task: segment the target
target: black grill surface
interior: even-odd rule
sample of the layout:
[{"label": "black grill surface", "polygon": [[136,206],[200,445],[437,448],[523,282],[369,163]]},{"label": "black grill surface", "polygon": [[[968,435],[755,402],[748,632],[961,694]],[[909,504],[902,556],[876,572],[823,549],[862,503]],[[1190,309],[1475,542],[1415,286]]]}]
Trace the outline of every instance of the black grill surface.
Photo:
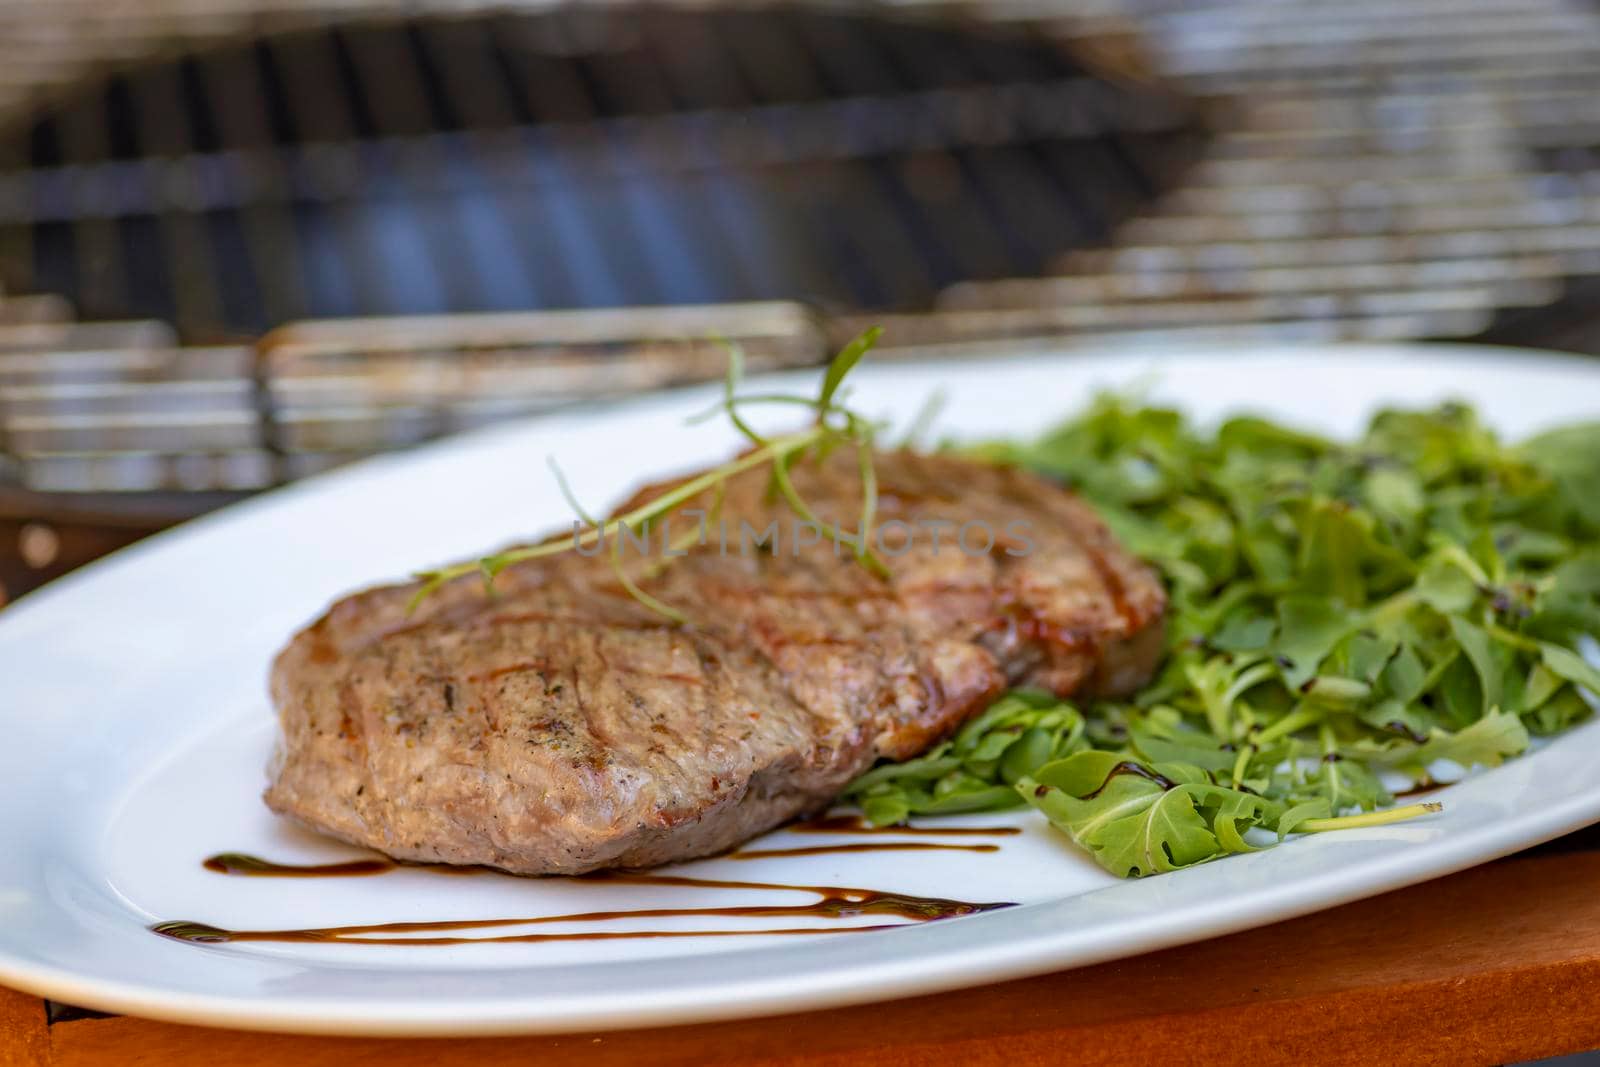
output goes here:
[{"label": "black grill surface", "polygon": [[650,7],[335,25],[180,56],[110,77],[0,141],[0,239],[8,289],[66,294],[86,317],[167,319],[191,342],[239,338],[300,317],[666,304],[797,298],[836,308],[918,310],[952,282],[1042,274],[1065,251],[1102,242],[1112,225],[1154,195],[1198,145],[1185,105],[1156,86],[1106,81],[1030,30],[816,10],[678,10]]}]

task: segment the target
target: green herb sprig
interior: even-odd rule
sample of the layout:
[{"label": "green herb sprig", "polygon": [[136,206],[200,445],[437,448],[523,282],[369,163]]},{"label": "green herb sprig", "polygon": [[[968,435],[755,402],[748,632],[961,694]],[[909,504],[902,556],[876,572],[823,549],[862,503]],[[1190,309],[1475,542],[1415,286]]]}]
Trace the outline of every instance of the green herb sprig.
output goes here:
[{"label": "green herb sprig", "polygon": [[[848,343],[829,363],[817,395],[776,394],[739,395],[745,366],[741,349],[730,343],[722,400],[692,422],[723,413],[752,446],[745,454],[688,480],[635,509],[609,519],[597,520],[582,507],[558,467],[550,463],[562,493],[587,528],[570,536],[507,550],[466,563],[416,573],[413,578],[421,583],[408,606],[413,611],[448,582],[477,573],[481,577],[486,595],[493,593],[495,580],[508,566],[524,561],[558,555],[610,541],[609,563],[620,585],[638,602],[679,625],[689,621],[681,612],[645,591],[621,563],[621,532],[647,536],[651,526],[706,492],[714,494],[713,514],[719,509],[729,480],[750,470],[769,466],[772,488],[802,520],[813,523],[825,536],[852,547],[854,558],[876,576],[887,578],[887,569],[871,548],[878,491],[872,453],[877,425],[843,405],[842,384],[882,334],[875,326]],[[845,531],[819,518],[796,488],[791,472],[808,457],[823,458],[840,446],[856,451],[862,490],[862,508],[856,532]],[[753,405],[797,405],[812,413],[812,423],[803,429],[770,438],[755,431],[740,410]],[[660,566],[672,558],[664,554]]]},{"label": "green herb sprig", "polygon": [[978,454],[1032,468],[1075,488],[1097,507],[1124,544],[1159,567],[1169,588],[1168,655],[1158,677],[1131,702],[1072,705],[1038,693],[1010,693],[947,742],[918,759],[874,768],[847,792],[874,823],[895,823],[912,815],[1034,806],[1108,869],[1123,876],[1159,873],[1259,847],[1262,835],[1332,830],[1415,817],[1438,805],[1393,807],[1386,779],[1426,785],[1437,770],[1492,766],[1591,715],[1600,674],[1578,651],[1584,638],[1600,633],[1600,423],[1570,427],[1504,446],[1463,406],[1379,413],[1359,440],[1347,446],[1256,418],[1236,418],[1203,435],[1175,412],[1109,397],[1034,443],[982,445]]}]

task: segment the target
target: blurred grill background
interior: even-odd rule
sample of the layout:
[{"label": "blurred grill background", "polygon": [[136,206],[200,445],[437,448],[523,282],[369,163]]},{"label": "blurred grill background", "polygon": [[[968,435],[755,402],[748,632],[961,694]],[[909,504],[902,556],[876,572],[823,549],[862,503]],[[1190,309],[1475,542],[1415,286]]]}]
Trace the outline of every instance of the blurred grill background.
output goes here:
[{"label": "blurred grill background", "polygon": [[1039,345],[1159,345],[1182,341],[1468,338],[1600,351],[1600,318],[1589,312],[1600,262],[1600,11],[1590,0],[989,0],[979,3],[484,4],[473,0],[0,0],[0,601],[145,533],[275,483],[483,422],[716,374],[724,357],[713,335],[741,341],[756,367],[807,365],[870,322],[889,326],[882,357],[994,354]]}]

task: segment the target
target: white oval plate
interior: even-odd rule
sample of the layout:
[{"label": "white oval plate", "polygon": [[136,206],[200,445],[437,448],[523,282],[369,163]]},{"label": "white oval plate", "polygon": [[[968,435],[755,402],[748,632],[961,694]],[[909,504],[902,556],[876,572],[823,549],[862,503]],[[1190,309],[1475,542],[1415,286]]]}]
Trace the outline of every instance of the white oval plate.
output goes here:
[{"label": "white oval plate", "polygon": [[[306,1032],[449,1035],[615,1028],[776,1013],[916,994],[1075,966],[1256,926],[1430,878],[1545,840],[1600,818],[1600,779],[1592,773],[1600,723],[1584,726],[1522,759],[1445,790],[1443,814],[1410,824],[1295,839],[1281,847],[1142,881],[1117,882],[1030,816],[998,853],[873,853],[738,862],[719,858],[678,869],[687,875],[864,887],[1023,905],[966,918],[874,933],[419,947],[181,943],[151,934],[151,922],[185,918],[233,928],[295,928],[364,922],[545,915],[622,908],[727,905],[727,892],[400,871],[374,878],[295,880],[226,878],[200,869],[206,854],[233,849],[301,863],[346,857],[350,850],[283,827],[259,802],[273,726],[262,683],[269,658],[292,630],[348,589],[565,524],[571,519],[543,463],[553,453],[592,505],[615,499],[641,480],[725,457],[736,442],[724,427],[682,425],[713,394],[698,388],[607,409],[496,428],[348,468],[253,500],[117,554],[0,611],[0,697],[7,740],[0,747],[0,983],[90,1007],[190,1022]],[[1565,420],[1600,417],[1600,364],[1538,353],[1440,346],[1355,346],[1153,355],[1060,354],[983,363],[864,366],[852,381],[856,406],[906,422],[936,388],[949,394],[941,430],[961,436],[1029,434],[1082,407],[1098,388],[1138,383],[1204,419],[1247,408],[1337,434],[1352,434],[1376,406],[1464,398],[1513,438]],[[634,928],[708,929],[752,920],[655,919]],[[774,892],[755,899],[793,904],[809,898]],[[781,831],[767,843],[817,844]]]}]

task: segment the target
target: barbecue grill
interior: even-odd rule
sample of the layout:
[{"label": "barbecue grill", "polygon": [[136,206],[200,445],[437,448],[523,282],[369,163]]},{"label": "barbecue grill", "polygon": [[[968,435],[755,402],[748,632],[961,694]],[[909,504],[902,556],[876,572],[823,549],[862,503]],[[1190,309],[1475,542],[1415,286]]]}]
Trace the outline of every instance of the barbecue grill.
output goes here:
[{"label": "barbecue grill", "polygon": [[12,1],[0,4],[0,35],[17,61],[0,86],[0,581],[12,595],[97,553],[227,500],[369,454],[505,417],[708,376],[721,367],[720,337],[742,343],[756,368],[811,364],[868,323],[888,326],[882,356],[986,355],[1040,344],[1163,344],[1183,340],[1475,337],[1600,349],[1585,300],[1600,266],[1599,12],[1559,0],[1484,0],[1465,11],[1443,0],[1315,6],[1304,0],[1003,0],[969,8],[931,3],[731,6],[448,4],[399,7],[376,0],[147,0],[106,11]]},{"label": "barbecue grill", "polygon": [[1068,52],[1027,32],[803,9],[582,8],[564,12],[334,25],[176,57],[120,74],[48,111],[25,132],[27,166],[9,177],[7,240],[32,252],[15,287],[67,294],[87,316],[148,316],[174,323],[187,340],[246,338],[295,318],[801,299],[828,307],[925,307],[942,287],[965,279],[1037,274],[1062,251],[1105,238],[1109,226],[1153,192],[1166,162],[1188,143],[1185,111],[1172,93],[1093,78]]}]

